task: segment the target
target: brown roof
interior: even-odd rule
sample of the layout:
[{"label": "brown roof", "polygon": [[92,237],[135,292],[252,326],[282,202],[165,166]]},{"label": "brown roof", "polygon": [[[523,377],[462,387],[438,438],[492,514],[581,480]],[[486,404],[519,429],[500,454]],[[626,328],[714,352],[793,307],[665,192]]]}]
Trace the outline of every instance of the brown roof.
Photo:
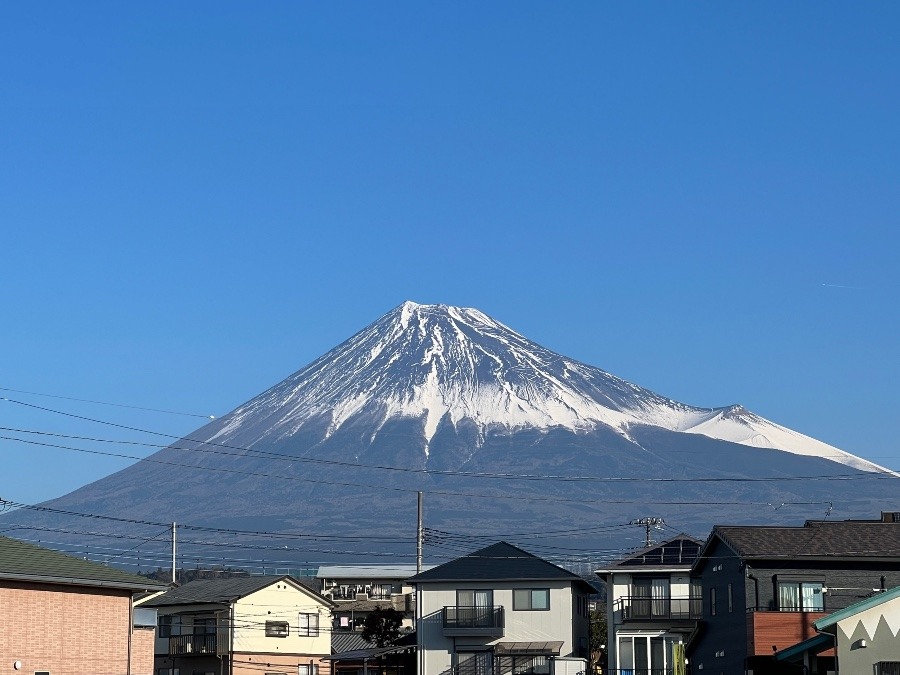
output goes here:
[{"label": "brown roof", "polygon": [[808,558],[893,559],[900,564],[900,524],[890,523],[849,521],[812,521],[801,527],[738,526],[715,526],[710,539],[717,536],[743,558]]}]

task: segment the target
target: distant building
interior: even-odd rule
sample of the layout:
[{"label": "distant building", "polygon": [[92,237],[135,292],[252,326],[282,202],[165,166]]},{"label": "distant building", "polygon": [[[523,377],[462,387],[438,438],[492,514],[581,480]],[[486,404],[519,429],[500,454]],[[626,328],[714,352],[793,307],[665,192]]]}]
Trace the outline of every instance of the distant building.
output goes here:
[{"label": "distant building", "polygon": [[[361,630],[366,617],[376,608],[392,608],[404,614],[403,626],[410,631],[414,630],[415,602],[412,586],[405,581],[417,573],[416,565],[367,565],[321,566],[316,576],[322,594],[334,603],[333,618],[333,627],[335,631]],[[423,570],[431,569],[434,565],[424,566]]]},{"label": "distant building", "polygon": [[136,594],[161,591],[168,588],[163,584],[98,563],[84,560],[39,546],[0,536],[0,672],[47,673],[54,675],[123,675],[152,675],[155,613],[133,609],[133,599]]},{"label": "distant building", "polygon": [[702,601],[699,584],[691,582],[690,572],[700,553],[702,542],[684,534],[646,548],[595,572],[607,585],[608,668],[615,673],[642,672],[671,673],[682,648],[702,617]]},{"label": "distant building", "polygon": [[331,654],[331,601],[290,576],[250,576],[196,580],[145,601],[141,606],[156,609],[159,616],[155,653],[156,675],[214,674],[219,675],[330,675],[330,662],[323,659]]},{"label": "distant building", "polygon": [[409,581],[416,587],[418,675],[467,675],[550,674],[555,658],[566,666],[567,672],[585,672],[589,633],[588,598],[594,589],[577,575],[505,542],[500,542],[414,576]]}]

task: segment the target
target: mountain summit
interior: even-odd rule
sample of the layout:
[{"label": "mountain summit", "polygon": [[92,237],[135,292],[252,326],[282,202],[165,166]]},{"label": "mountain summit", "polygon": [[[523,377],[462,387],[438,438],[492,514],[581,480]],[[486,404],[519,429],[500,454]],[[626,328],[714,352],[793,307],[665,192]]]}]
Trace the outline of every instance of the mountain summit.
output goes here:
[{"label": "mountain summit", "polygon": [[[108,551],[120,552],[122,536],[148,540],[138,556],[127,542],[121,555],[138,557],[144,564],[165,566],[171,555],[159,539],[159,523],[188,523],[204,534],[178,540],[186,564],[237,564],[258,571],[303,560],[334,560],[354,551],[357,559],[374,555],[412,554],[418,492],[425,493],[427,541],[440,554],[463,542],[470,548],[488,536],[507,540],[552,539],[546,546],[605,551],[614,556],[644,539],[628,522],[652,514],[702,538],[713,523],[789,522],[833,512],[841,517],[868,517],[895,500],[897,477],[869,462],[771,422],[739,406],[702,408],[680,403],[538,345],[476,309],[406,302],[280,383],[168,447],[116,473],[45,504],[55,511],[9,513],[2,517],[23,529],[58,533],[58,542],[84,543],[67,514],[82,513],[129,519],[110,523]],[[304,544],[291,547],[272,539],[271,532],[287,533]],[[139,520],[147,525],[145,535],[128,529]]]},{"label": "mountain summit", "polygon": [[287,438],[307,423],[323,429],[323,440],[345,426],[366,426],[373,438],[391,419],[406,418],[420,420],[425,458],[441,424],[457,426],[463,423],[478,430],[472,442],[479,446],[487,432],[562,429],[578,433],[608,427],[630,441],[629,430],[639,424],[685,433],[694,433],[739,444],[825,458],[867,471],[886,471],[882,467],[764,419],[736,405],[719,408],[700,408],[673,401],[601,370],[550,351],[476,309],[415,303],[408,300],[301,370],[229,414],[211,440],[220,441],[252,425],[256,438]]}]

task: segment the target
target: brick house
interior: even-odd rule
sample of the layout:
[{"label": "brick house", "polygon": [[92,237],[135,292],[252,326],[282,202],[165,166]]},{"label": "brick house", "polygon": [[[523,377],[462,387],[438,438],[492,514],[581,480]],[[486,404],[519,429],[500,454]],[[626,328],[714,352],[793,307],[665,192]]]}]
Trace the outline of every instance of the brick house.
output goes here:
[{"label": "brick house", "polygon": [[0,672],[59,675],[153,675],[154,620],[133,609],[133,598],[138,593],[162,591],[168,588],[163,584],[94,562],[88,561],[0,535]]},{"label": "brick house", "polygon": [[[900,585],[900,513],[883,513],[881,520],[807,521],[802,527],[766,526],[715,526],[691,572],[701,583],[703,602],[702,620],[688,645],[688,654],[694,675],[746,674],[761,675],[795,672],[794,667],[775,660],[775,653],[817,635],[813,623],[880,590]],[[830,649],[819,654],[809,666],[810,675],[835,671],[834,651]]]},{"label": "brick house", "polygon": [[262,576],[199,579],[142,602],[139,606],[155,609],[158,613],[158,629],[155,649],[156,675],[262,675],[330,675],[330,663],[325,658],[331,654],[331,601],[291,576]]}]

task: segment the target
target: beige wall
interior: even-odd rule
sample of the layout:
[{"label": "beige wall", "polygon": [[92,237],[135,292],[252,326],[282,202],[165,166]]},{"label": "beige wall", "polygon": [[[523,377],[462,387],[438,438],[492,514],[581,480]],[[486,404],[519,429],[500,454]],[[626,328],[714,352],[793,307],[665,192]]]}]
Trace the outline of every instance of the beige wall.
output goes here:
[{"label": "beige wall", "polygon": [[[237,601],[234,606],[234,633],[233,650],[237,652],[314,655],[329,655],[331,651],[331,616],[329,607],[302,587],[284,580],[253,593]],[[318,616],[319,628],[317,636],[301,635],[298,629],[300,614],[314,614]],[[265,621],[287,621],[290,627],[288,637],[265,637]]]},{"label": "beige wall", "polygon": [[[46,670],[55,675],[123,675],[128,672],[129,637],[131,632],[131,591],[58,585],[0,582],[0,675]],[[132,675],[150,675],[152,671],[152,636],[154,631],[149,630],[132,644]],[[22,667],[18,672],[12,668],[15,661],[21,661]]]},{"label": "beige wall", "polygon": [[331,671],[330,661],[322,661],[317,657],[302,657],[297,655],[245,653],[235,653],[233,659],[233,675],[260,675],[263,671],[285,673],[289,675],[296,675],[299,665],[317,664],[319,668],[319,675],[330,675]]}]

